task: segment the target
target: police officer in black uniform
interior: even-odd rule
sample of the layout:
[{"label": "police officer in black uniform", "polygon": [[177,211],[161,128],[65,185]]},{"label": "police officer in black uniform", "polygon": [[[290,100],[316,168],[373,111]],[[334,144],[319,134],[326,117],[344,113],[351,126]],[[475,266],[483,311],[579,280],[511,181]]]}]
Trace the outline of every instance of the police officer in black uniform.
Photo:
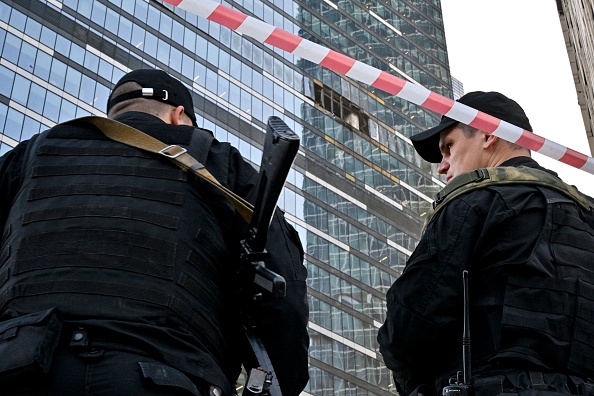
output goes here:
[{"label": "police officer in black uniform", "polygon": [[[220,192],[203,179],[187,180],[191,177],[166,159],[109,139],[93,126],[74,123],[55,127],[23,142],[0,159],[0,227],[2,231],[0,266],[0,394],[177,395],[231,395],[240,369],[240,304],[235,295],[239,244],[248,226]],[[210,132],[197,127],[190,91],[180,82],[159,69],[131,71],[116,84],[108,105],[108,117],[136,128],[164,142],[184,147],[203,164],[220,183],[244,198],[254,201],[257,173],[230,144],[216,141]],[[261,339],[269,352],[284,395],[298,395],[307,383],[308,314],[303,251],[297,234],[278,210],[272,221],[267,247],[270,254],[267,266],[287,279],[287,297],[281,301],[265,300],[253,315]]]},{"label": "police officer in black uniform", "polygon": [[[439,125],[411,138],[417,152],[428,162],[439,163],[438,172],[445,175],[448,185],[439,195],[420,240],[403,273],[387,293],[387,319],[380,329],[378,339],[386,365],[392,370],[400,395],[439,393],[463,366],[462,352],[463,318],[463,271],[468,271],[471,351],[472,389],[477,396],[508,394],[540,395],[565,393],[593,395],[594,361],[594,202],[560,180],[555,173],[540,166],[531,158],[528,150],[444,116]],[[533,130],[524,111],[516,102],[497,92],[470,92],[458,101],[528,131]]]}]

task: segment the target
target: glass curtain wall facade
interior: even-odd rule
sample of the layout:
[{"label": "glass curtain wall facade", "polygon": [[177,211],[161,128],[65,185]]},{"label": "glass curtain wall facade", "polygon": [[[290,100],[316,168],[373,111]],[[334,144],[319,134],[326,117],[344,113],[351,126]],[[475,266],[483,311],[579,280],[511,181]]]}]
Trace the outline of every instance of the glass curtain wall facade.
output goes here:
[{"label": "glass curtain wall facade", "polygon": [[[279,203],[299,232],[306,251],[310,315],[310,381],[305,392],[314,395],[395,395],[390,372],[383,365],[376,339],[377,331],[385,317],[385,293],[401,272],[418,241],[425,213],[429,210],[435,192],[443,186],[433,167],[417,158],[408,137],[438,123],[439,116],[413,104],[256,41],[174,7],[152,0],[0,0],[0,153],[4,153],[19,142],[64,120],[91,114],[103,115],[109,91],[124,72],[143,67],[158,67],[180,79],[192,90],[199,126],[213,130],[217,139],[231,142],[254,166],[259,166],[267,117],[277,115],[302,137],[300,150]],[[264,21],[446,96],[453,97],[439,0],[239,0],[226,4]]]}]

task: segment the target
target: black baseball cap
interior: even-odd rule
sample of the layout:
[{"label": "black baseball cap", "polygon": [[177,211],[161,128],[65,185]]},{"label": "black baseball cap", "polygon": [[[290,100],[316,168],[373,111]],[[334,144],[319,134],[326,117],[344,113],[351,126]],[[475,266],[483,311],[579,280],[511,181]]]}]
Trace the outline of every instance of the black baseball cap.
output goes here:
[{"label": "black baseball cap", "polygon": [[113,88],[112,93],[122,84],[128,82],[135,82],[141,85],[142,89],[126,93],[113,98],[110,95],[107,106],[107,113],[116,104],[126,100],[142,97],[162,101],[174,106],[184,106],[184,111],[192,121],[193,125],[197,126],[196,118],[193,105],[192,97],[189,89],[178,80],[161,70],[153,69],[138,69],[128,73],[121,78]]},{"label": "black baseball cap", "polygon": [[[466,94],[456,101],[531,132],[532,128],[524,111],[518,103],[502,94],[497,92],[490,92],[475,91]],[[410,137],[415,149],[420,156],[427,161],[433,163],[440,163],[442,159],[442,155],[439,149],[439,143],[440,133],[455,125],[459,122],[443,115],[440,122],[437,126]]]}]

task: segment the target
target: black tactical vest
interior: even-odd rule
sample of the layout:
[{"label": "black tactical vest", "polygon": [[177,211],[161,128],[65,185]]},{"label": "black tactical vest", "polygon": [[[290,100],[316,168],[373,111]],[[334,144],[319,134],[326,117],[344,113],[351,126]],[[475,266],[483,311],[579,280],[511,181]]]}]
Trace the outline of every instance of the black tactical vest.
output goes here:
[{"label": "black tactical vest", "polygon": [[[26,175],[6,224],[0,257],[3,262],[0,287],[0,320],[53,307],[59,307],[67,321],[85,326],[104,339],[144,350],[174,367],[215,384],[230,394],[230,386],[223,373],[226,331],[237,318],[229,308],[233,292],[234,256],[238,244],[233,225],[234,211],[223,196],[206,182],[188,183],[186,174],[170,162],[124,145],[105,139],[100,132],[72,126],[58,126],[43,134],[30,146],[24,166]],[[189,148],[191,138],[203,132],[172,127],[164,124],[160,128],[170,143]],[[215,158],[226,166],[229,158]]]},{"label": "black tactical vest", "polygon": [[[533,367],[543,367],[552,371],[575,374],[585,378],[594,376],[594,202],[590,199],[546,172],[526,167],[501,167],[475,170],[454,179],[438,197],[434,212],[429,215],[428,224],[451,199],[476,189],[497,185],[523,184],[536,186],[544,196],[547,202],[545,223],[530,258],[519,267],[510,271],[504,297],[501,321],[491,324],[492,339],[499,340],[499,345],[493,345],[491,350],[480,344],[481,353],[491,356],[491,360],[532,362]],[[470,304],[487,305],[501,304],[499,301],[489,301],[493,296],[476,294]],[[481,343],[480,334],[473,333],[474,343]]]}]

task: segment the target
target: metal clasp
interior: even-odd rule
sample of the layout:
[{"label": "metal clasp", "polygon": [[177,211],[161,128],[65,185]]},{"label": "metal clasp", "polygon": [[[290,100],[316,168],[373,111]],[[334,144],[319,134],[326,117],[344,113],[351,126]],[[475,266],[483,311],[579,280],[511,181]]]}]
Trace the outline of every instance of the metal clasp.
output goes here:
[{"label": "metal clasp", "polygon": [[[145,97],[151,97],[156,96],[153,88],[142,88],[142,96]],[[163,97],[158,99],[162,99],[163,101],[167,101],[168,99],[168,91],[166,90],[162,90],[163,92]]]},{"label": "metal clasp", "polygon": [[[159,151],[159,153],[169,158],[173,159],[187,152],[187,150],[186,149],[176,145],[170,145],[166,147]],[[173,154],[170,154],[165,151],[167,151],[176,148],[182,150],[178,152]]]}]

